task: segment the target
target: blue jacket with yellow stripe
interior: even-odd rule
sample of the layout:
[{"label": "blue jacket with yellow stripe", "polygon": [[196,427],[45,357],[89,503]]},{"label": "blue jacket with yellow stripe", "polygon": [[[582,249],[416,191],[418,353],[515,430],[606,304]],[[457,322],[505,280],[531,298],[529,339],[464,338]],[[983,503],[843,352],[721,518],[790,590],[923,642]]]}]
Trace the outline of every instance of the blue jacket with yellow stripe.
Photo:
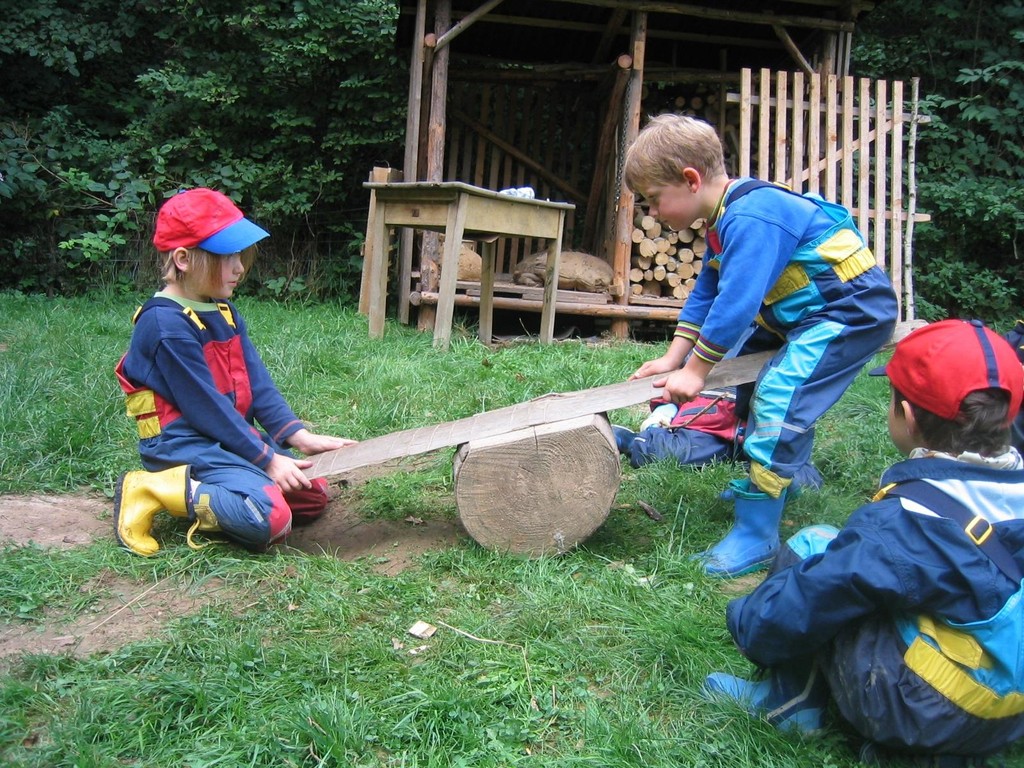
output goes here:
[{"label": "blue jacket with yellow stripe", "polygon": [[129,349],[116,367],[117,378],[126,395],[128,414],[136,418],[139,430],[140,453],[147,469],[154,470],[180,464],[202,463],[203,445],[215,445],[260,468],[268,466],[275,450],[256,426],[257,422],[278,445],[304,426],[281,395],[249,337],[244,321],[230,302],[203,303],[172,299],[158,294],[145,303],[136,314]]},{"label": "blue jacket with yellow stripe", "polygon": [[775,185],[748,178],[733,180],[726,192],[717,220],[707,231],[708,251],[694,287],[679,315],[676,335],[694,342],[694,354],[716,364],[754,321],[785,339],[787,333],[810,316],[828,309],[831,320],[846,325],[872,325],[879,321],[879,311],[892,312],[890,304],[880,305],[878,296],[891,303],[892,291],[889,279],[879,267],[846,208],[816,196],[797,194]]},{"label": "blue jacket with yellow stripe", "polygon": [[[871,502],[854,512],[828,549],[770,577],[749,595],[730,602],[727,611],[727,626],[743,654],[761,666],[772,667],[816,655],[848,668],[838,675],[848,690],[832,691],[837,702],[854,701],[851,712],[842,711],[865,735],[893,746],[968,754],[995,752],[1024,735],[1024,587],[1003,573],[958,523],[919,504],[893,495]],[[903,460],[884,473],[882,486],[920,478],[957,499],[980,517],[973,529],[989,529],[1024,570],[1024,470],[994,468],[948,458],[926,457]],[[833,651],[840,645],[847,650],[846,657]],[[886,689],[872,694],[872,686]],[[879,709],[865,713],[880,701]]]}]

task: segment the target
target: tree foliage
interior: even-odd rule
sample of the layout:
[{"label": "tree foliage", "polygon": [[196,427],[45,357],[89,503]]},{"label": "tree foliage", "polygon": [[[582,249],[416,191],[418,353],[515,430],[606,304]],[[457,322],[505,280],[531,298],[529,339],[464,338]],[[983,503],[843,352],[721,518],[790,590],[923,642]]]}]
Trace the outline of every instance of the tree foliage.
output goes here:
[{"label": "tree foliage", "polygon": [[398,6],[390,0],[272,0],[251,4],[212,0],[42,0],[8,8],[0,34],[0,65],[6,81],[0,96],[0,145],[6,158],[0,182],[0,227],[4,229],[0,286],[70,291],[96,280],[96,268],[116,250],[147,236],[152,212],[164,197],[180,187],[207,185],[222,189],[273,232],[276,246],[311,239],[310,221],[324,222],[322,230],[357,231],[366,192],[360,186],[373,162],[390,159],[404,130],[404,67],[392,50]]},{"label": "tree foliage", "polygon": [[932,223],[915,229],[915,278],[920,308],[930,318],[949,315],[972,316],[1002,322],[1019,315],[1024,283],[1021,267],[1024,256],[1024,56],[1024,0],[904,0],[879,3],[859,27],[854,64],[859,75],[876,77],[921,78],[924,107],[931,120],[922,131],[918,149],[919,207],[933,215]]}]

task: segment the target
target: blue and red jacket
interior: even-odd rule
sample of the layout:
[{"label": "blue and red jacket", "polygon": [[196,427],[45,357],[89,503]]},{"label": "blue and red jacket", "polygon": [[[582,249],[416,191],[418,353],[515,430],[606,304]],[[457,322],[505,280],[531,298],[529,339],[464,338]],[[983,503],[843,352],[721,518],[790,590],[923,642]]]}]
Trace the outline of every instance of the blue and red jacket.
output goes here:
[{"label": "blue and red jacket", "polygon": [[204,445],[214,443],[261,469],[266,469],[275,451],[255,424],[259,424],[274,442],[282,446],[289,437],[304,426],[282,397],[249,337],[244,322],[231,302],[203,303],[174,298],[158,293],[139,309],[133,319],[135,326],[128,351],[115,367],[118,380],[126,395],[128,414],[137,420],[142,458],[149,469],[195,463]]}]

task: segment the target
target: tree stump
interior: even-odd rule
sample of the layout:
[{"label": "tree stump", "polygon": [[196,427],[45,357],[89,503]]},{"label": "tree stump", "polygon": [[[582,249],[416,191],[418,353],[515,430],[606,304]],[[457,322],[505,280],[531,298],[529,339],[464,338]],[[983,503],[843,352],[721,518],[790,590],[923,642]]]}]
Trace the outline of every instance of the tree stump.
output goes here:
[{"label": "tree stump", "polygon": [[589,537],[607,518],[619,486],[621,469],[620,458],[608,420],[602,413],[544,424],[466,443],[459,448],[454,463],[454,491],[459,515],[467,532],[484,548],[532,556],[566,553]]}]

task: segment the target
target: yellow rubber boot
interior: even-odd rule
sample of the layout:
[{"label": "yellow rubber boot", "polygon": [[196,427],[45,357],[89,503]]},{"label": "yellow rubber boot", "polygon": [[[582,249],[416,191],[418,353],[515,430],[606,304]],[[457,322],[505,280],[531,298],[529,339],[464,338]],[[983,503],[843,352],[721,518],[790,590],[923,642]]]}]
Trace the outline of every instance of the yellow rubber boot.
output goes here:
[{"label": "yellow rubber boot", "polygon": [[151,535],[153,519],[158,512],[165,511],[176,517],[189,518],[189,473],[187,464],[158,472],[134,471],[125,473],[119,480],[114,501],[114,516],[115,536],[121,545],[142,556],[151,556],[159,550],[159,545]]}]

